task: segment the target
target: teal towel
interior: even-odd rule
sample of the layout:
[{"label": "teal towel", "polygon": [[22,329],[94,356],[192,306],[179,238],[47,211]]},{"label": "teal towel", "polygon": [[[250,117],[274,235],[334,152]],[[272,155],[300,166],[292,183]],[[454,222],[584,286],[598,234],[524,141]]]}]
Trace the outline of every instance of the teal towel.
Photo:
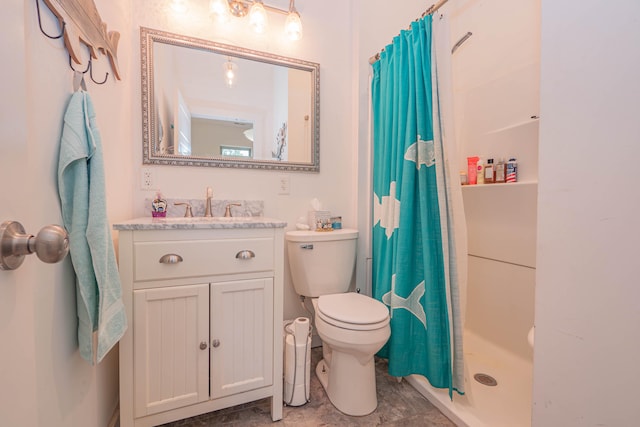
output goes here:
[{"label": "teal towel", "polygon": [[[60,149],[58,168],[58,188],[64,225],[69,233],[70,255],[76,277],[78,328],[78,342],[81,356],[90,363],[99,362],[119,340],[127,329],[127,323],[122,297],[122,291],[107,217],[103,157],[99,133],[96,126],[94,109],[89,94],[79,90],[72,95],[65,114]],[[93,334],[97,330],[97,350],[94,350]]]}]

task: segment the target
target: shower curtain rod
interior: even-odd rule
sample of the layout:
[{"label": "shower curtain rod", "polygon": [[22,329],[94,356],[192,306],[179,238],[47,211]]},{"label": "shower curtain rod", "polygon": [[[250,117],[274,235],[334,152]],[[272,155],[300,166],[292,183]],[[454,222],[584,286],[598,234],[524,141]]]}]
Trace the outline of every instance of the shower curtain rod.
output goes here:
[{"label": "shower curtain rod", "polygon": [[[416,21],[425,17],[426,16],[435,12],[446,3],[447,3],[448,0],[439,0],[439,1],[432,5],[422,14],[420,18],[416,19]],[[373,56],[369,58],[369,63],[372,64],[378,60],[380,59],[380,54],[384,51],[384,47],[380,52],[377,53]]]}]

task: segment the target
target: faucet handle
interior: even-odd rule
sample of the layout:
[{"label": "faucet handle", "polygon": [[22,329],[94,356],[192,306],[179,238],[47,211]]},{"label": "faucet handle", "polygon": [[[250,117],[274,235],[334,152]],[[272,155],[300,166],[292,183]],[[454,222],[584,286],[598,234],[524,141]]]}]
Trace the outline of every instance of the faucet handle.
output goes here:
[{"label": "faucet handle", "polygon": [[239,203],[228,203],[225,208],[225,212],[224,217],[232,217],[231,210],[231,206],[241,206],[241,204]]},{"label": "faucet handle", "polygon": [[190,203],[186,202],[177,202],[173,204],[176,205],[186,205],[186,209],[185,212],[184,217],[193,217],[192,211],[192,207]]}]

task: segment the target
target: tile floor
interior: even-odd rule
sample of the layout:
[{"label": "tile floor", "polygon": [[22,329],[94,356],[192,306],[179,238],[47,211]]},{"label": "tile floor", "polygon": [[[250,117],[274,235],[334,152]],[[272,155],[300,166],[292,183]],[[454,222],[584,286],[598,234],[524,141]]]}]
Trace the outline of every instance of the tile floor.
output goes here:
[{"label": "tile floor", "polygon": [[276,424],[272,422],[270,416],[270,401],[266,399],[213,412],[163,425],[162,427],[199,427],[228,426],[249,427],[262,426],[284,427],[353,426],[360,427],[381,426],[395,426],[456,427],[453,423],[405,381],[399,383],[387,374],[386,360],[376,359],[376,372],[378,396],[378,408],[372,414],[361,417],[353,417],[345,415],[335,409],[328,399],[314,372],[315,366],[322,356],[321,347],[312,349],[310,402],[300,407],[284,407],[282,420]]}]

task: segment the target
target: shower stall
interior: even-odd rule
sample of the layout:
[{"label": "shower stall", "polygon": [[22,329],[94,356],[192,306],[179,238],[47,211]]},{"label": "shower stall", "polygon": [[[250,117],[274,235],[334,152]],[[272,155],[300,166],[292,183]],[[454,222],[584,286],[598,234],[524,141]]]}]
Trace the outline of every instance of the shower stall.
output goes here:
[{"label": "shower stall", "polygon": [[454,118],[460,169],[466,170],[466,156],[518,158],[518,183],[463,186],[462,191],[467,229],[468,259],[467,290],[462,294],[466,306],[463,337],[465,372],[465,396],[454,394],[451,400],[446,390],[434,389],[423,377],[411,376],[406,379],[442,411],[460,426],[481,427],[526,427],[531,425],[533,349],[527,338],[534,324],[534,292],[535,288],[539,109],[540,0],[513,2],[506,0],[476,1],[448,1],[452,43],[468,32],[474,33],[452,56]]},{"label": "shower stall", "polygon": [[478,427],[527,427],[531,425],[533,361],[533,342],[527,338],[533,336],[536,246],[539,103],[539,70],[540,0],[513,2],[506,0],[478,1],[474,0],[448,1],[442,12],[449,15],[451,45],[467,33],[473,34],[452,56],[453,117],[459,156],[456,167],[466,171],[466,156],[481,156],[486,158],[517,157],[519,170],[518,183],[463,186],[462,193],[467,231],[467,286],[461,292],[464,320],[463,342],[465,394],[449,396],[449,390],[433,388],[427,379],[416,374],[404,378],[459,426]]},{"label": "shower stall", "polygon": [[[463,192],[469,244],[466,316],[464,331],[465,395],[454,394],[451,400],[447,390],[433,388],[424,377],[413,375],[405,379],[459,426],[480,427],[525,427],[531,425],[532,377],[532,346],[527,337],[533,325],[535,270],[535,241],[537,185],[534,181],[514,184],[503,184],[464,187]],[[500,215],[495,215],[495,206],[502,206]]]}]

